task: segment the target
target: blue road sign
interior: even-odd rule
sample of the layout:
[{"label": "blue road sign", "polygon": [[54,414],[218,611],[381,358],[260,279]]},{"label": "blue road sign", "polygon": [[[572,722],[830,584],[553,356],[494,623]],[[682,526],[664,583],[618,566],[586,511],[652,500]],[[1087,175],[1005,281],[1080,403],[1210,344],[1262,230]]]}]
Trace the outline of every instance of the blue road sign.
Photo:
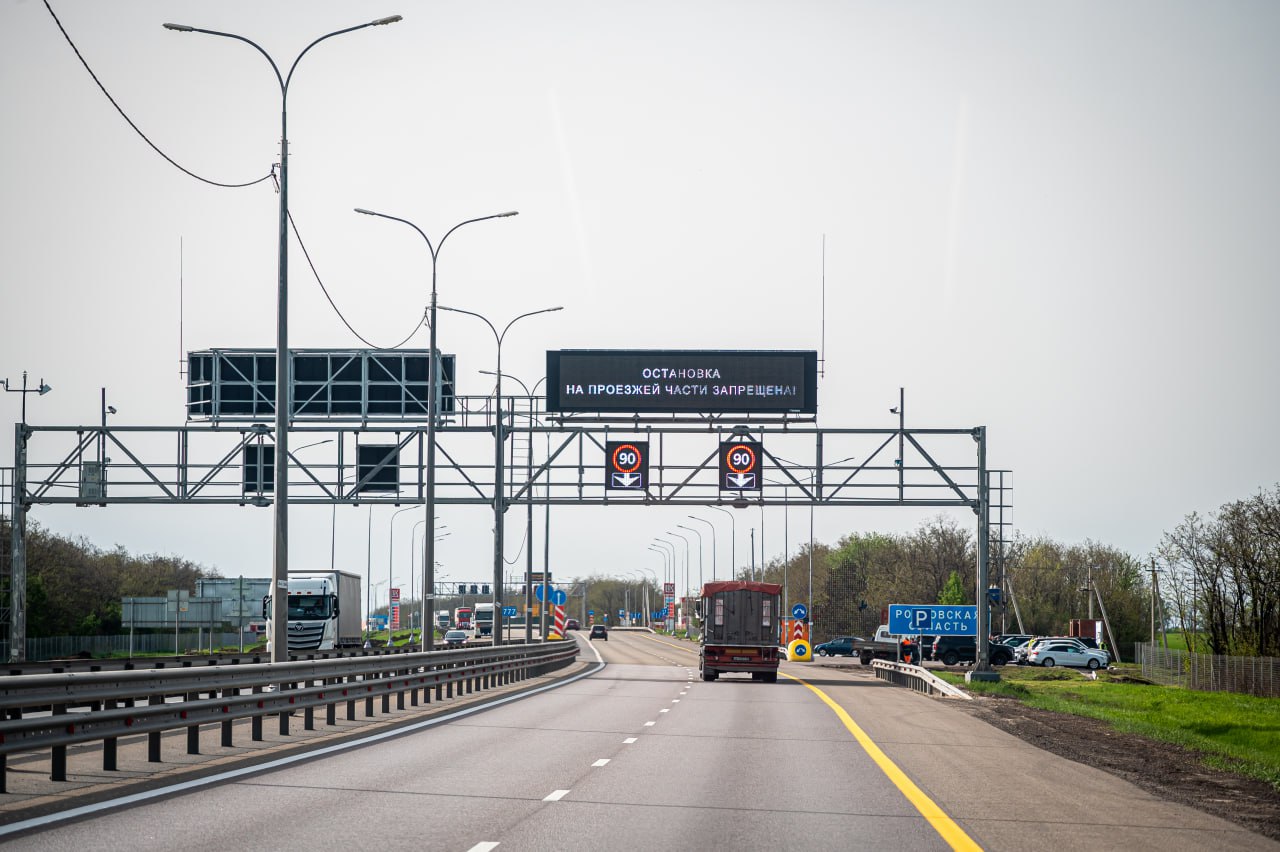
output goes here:
[{"label": "blue road sign", "polygon": [[517,613],[517,608],[514,606],[504,606],[502,610],[502,615],[505,617],[514,617]]},{"label": "blue road sign", "polygon": [[544,601],[544,588],[545,588],[543,584],[537,584],[534,588],[534,592],[536,599],[540,602]]},{"label": "blue road sign", "polygon": [[807,617],[808,611],[806,605],[802,603],[797,603],[792,608],[792,617],[799,620],[803,620]]},{"label": "blue road sign", "polygon": [[977,626],[977,607],[973,605],[902,605],[894,604],[889,607],[889,632],[898,635],[928,634],[933,635],[959,635],[976,636]]},{"label": "blue road sign", "polygon": [[562,590],[556,589],[551,592],[552,598],[552,603],[557,606],[561,606],[565,604],[567,600],[567,594]]}]

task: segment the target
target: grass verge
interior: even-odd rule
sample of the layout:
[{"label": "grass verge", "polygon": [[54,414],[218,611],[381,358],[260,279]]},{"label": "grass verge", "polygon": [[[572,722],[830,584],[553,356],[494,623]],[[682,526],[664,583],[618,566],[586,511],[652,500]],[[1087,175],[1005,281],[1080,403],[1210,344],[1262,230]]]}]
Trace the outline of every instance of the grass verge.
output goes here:
[{"label": "grass verge", "polygon": [[1073,670],[1008,667],[1001,668],[1002,681],[965,683],[963,676],[943,672],[938,675],[975,693],[1014,698],[1032,707],[1102,720],[1116,729],[1183,746],[1204,755],[1206,765],[1262,780],[1280,790],[1280,700],[1228,693],[1203,692],[1144,683],[1125,670],[1100,673],[1097,680],[1090,680]]}]

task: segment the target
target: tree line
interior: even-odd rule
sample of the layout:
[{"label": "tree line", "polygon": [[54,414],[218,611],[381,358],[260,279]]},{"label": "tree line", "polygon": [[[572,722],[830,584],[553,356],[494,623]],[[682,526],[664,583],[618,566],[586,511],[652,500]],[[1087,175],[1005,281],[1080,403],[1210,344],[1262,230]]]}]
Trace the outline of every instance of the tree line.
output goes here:
[{"label": "tree line", "polygon": [[[1280,488],[1228,503],[1207,517],[1192,513],[1163,537],[1155,556],[1141,559],[1099,542],[1068,544],[1043,536],[1014,535],[1010,541],[990,543],[990,583],[1011,593],[992,612],[992,627],[999,632],[1066,633],[1070,619],[1089,617],[1091,601],[1098,618],[1104,605],[1117,641],[1121,646],[1151,638],[1153,585],[1158,593],[1157,621],[1199,639],[1201,649],[1215,654],[1280,656]],[[757,573],[767,581],[785,584],[787,603],[811,602],[815,642],[839,635],[870,635],[882,621],[884,608],[895,603],[973,603],[976,592],[976,543],[973,531],[949,516],[937,516],[905,535],[854,531],[832,544],[819,543],[773,559]],[[162,597],[170,589],[194,590],[196,579],[220,575],[179,556],[132,555],[120,546],[104,551],[85,539],[57,535],[29,522],[27,534],[27,632],[30,637],[107,634],[121,631],[121,598],[132,596]],[[641,611],[640,584],[603,576],[588,578],[587,609],[616,615],[620,608]],[[7,557],[10,547],[9,522],[0,520],[0,551]],[[659,588],[649,582],[651,609],[663,606]],[[746,564],[735,571],[739,579],[750,579],[752,569]]]},{"label": "tree line", "polygon": [[[218,576],[215,572],[177,556],[146,555],[134,556],[119,546],[109,550],[100,549],[83,537],[70,538],[49,532],[36,523],[28,522],[25,539],[26,557],[27,636],[35,638],[68,635],[84,636],[118,634],[122,629],[121,599],[125,597],[163,597],[171,589],[194,590],[197,579]],[[6,519],[0,526],[0,544],[7,560],[10,549],[10,526]]]}]

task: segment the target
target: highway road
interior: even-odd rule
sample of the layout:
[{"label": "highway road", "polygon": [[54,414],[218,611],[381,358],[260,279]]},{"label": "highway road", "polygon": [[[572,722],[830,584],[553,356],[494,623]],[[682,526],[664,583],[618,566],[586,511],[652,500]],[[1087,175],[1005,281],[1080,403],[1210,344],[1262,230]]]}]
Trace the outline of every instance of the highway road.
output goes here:
[{"label": "highway road", "polygon": [[576,635],[585,659],[602,661],[577,680],[485,710],[280,768],[259,770],[214,786],[95,815],[10,839],[11,848],[172,850],[390,848],[407,845],[430,850],[677,849],[1089,849],[1280,849],[1278,844],[1198,811],[1162,802],[1116,778],[1040,751],[939,700],[876,681],[865,668],[841,669],[786,662],[778,684],[755,683],[746,676],[725,676],[711,684],[698,679],[695,646],[649,633],[613,631],[607,643]]}]

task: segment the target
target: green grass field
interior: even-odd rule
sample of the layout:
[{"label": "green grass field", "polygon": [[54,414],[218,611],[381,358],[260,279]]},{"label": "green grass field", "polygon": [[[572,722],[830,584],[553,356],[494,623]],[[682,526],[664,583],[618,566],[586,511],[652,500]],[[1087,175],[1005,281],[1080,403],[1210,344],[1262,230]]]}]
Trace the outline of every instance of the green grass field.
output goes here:
[{"label": "green grass field", "polygon": [[1184,746],[1204,754],[1206,764],[1265,781],[1280,790],[1280,700],[1227,693],[1200,692],[1139,682],[1123,670],[1100,674],[1098,680],[1087,680],[1074,670],[1002,667],[1001,682],[964,684],[963,677],[942,673],[944,678],[974,691],[1016,698],[1035,708],[1101,719],[1117,729]]}]

